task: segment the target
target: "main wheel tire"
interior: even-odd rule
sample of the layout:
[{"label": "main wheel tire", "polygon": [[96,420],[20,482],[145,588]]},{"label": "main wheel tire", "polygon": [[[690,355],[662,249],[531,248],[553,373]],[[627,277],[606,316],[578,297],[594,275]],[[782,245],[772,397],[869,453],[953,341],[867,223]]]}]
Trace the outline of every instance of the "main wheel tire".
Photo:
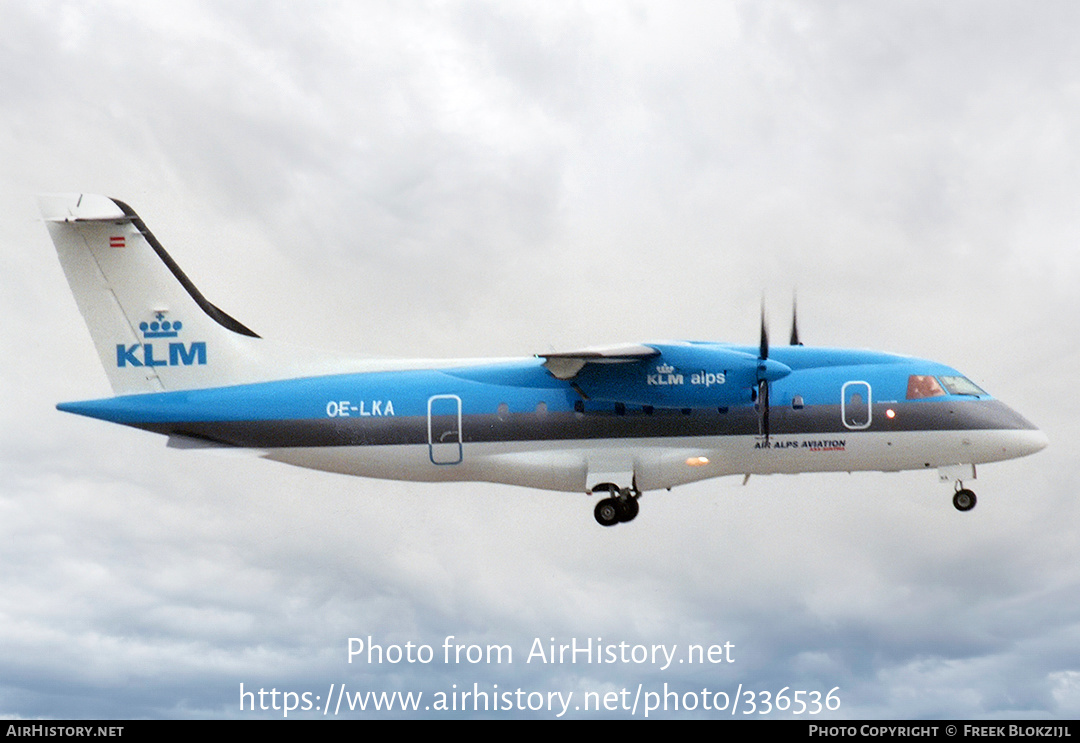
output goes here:
[{"label": "main wheel tire", "polygon": [[962,512],[969,511],[975,507],[977,500],[975,493],[967,489],[961,489],[956,492],[953,497],[953,504],[956,509]]},{"label": "main wheel tire", "polygon": [[625,523],[633,520],[639,514],[639,505],[636,498],[629,497],[624,500],[620,499],[616,501],[619,514],[619,521]]},{"label": "main wheel tire", "polygon": [[619,523],[621,510],[616,499],[612,498],[605,498],[597,503],[594,512],[594,516],[597,522],[603,526],[609,527]]}]

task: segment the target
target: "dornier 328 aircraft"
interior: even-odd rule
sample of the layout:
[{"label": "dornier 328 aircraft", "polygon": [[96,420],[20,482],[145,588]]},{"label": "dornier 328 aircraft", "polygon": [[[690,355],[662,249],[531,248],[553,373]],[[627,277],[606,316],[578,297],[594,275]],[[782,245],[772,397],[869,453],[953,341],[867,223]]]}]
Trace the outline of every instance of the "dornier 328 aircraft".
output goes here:
[{"label": "dornier 328 aircraft", "polygon": [[594,507],[595,520],[607,527],[636,518],[640,494],[722,475],[936,469],[943,481],[954,483],[953,505],[962,512],[973,508],[977,497],[962,482],[976,477],[975,465],[1029,455],[1047,446],[1043,432],[953,369],[935,362],[881,352],[804,347],[794,323],[790,345],[770,348],[764,318],[757,347],[705,342],[666,342],[592,348],[509,360],[410,360],[350,358],[286,347],[264,339],[207,301],[129,205],[102,195],[42,196],[41,209],[64,270],[117,397],[59,404],[58,409],[167,435],[169,446],[184,448],[240,447],[257,450],[264,458],[310,468],[377,478],[422,481],[486,481],[603,495]]}]

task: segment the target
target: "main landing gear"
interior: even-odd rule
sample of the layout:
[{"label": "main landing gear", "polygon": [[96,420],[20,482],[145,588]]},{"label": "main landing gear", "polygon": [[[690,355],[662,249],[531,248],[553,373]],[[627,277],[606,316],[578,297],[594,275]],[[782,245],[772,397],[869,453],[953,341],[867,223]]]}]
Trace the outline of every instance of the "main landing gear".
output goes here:
[{"label": "main landing gear", "polygon": [[959,511],[964,512],[972,510],[975,506],[977,502],[976,494],[972,490],[964,488],[962,481],[956,481],[956,490],[953,497],[953,505]]},{"label": "main landing gear", "polygon": [[638,515],[639,509],[638,499],[641,493],[630,488],[619,488],[613,485],[606,486],[598,486],[594,491],[608,490],[610,496],[598,502],[594,510],[594,515],[598,523],[604,526],[613,526],[617,524],[631,521]]}]

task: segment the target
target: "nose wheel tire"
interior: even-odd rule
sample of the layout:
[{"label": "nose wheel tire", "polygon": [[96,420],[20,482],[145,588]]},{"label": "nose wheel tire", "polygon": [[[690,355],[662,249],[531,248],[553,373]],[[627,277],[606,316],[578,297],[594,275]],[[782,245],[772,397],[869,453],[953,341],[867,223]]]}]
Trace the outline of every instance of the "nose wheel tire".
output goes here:
[{"label": "nose wheel tire", "polygon": [[967,488],[956,491],[953,497],[953,505],[958,511],[965,512],[969,511],[975,507],[977,500],[975,493]]}]

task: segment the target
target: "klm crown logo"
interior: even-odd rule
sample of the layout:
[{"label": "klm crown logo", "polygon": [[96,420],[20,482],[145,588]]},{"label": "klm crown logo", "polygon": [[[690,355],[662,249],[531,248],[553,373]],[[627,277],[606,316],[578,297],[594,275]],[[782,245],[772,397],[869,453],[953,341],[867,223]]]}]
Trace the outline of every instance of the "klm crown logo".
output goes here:
[{"label": "klm crown logo", "polygon": [[156,320],[149,323],[145,321],[141,322],[139,326],[142,333],[145,338],[154,338],[177,337],[182,325],[181,321],[171,322],[163,319],[165,313],[159,312],[155,314]]},{"label": "klm crown logo", "polygon": [[163,355],[159,358],[155,356],[154,346],[150,339],[164,339],[177,338],[183,327],[182,321],[165,320],[165,312],[156,312],[153,321],[140,321],[139,328],[145,342],[131,345],[116,344],[117,367],[145,367],[206,365],[206,342],[193,342],[187,345],[180,341],[163,344],[159,343],[158,349],[167,344],[167,357],[159,350]]},{"label": "klm crown logo", "polygon": [[684,384],[684,378],[682,374],[675,373],[675,368],[666,362],[664,362],[656,366],[656,374],[648,374],[646,377],[646,384],[652,386],[677,386]]}]

